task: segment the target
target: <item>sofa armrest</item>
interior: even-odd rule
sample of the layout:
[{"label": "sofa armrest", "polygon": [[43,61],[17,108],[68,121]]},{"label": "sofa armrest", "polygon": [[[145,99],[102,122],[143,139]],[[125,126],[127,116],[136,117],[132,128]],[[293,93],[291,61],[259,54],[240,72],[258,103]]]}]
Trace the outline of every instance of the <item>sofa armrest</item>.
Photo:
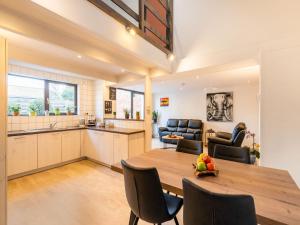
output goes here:
[{"label": "sofa armrest", "polygon": [[168,128],[164,127],[159,127],[159,132],[168,131]]},{"label": "sofa armrest", "polygon": [[217,132],[216,135],[216,137],[225,139],[230,140],[232,138],[232,134],[231,133],[223,132]]},{"label": "sofa armrest", "polygon": [[217,144],[228,145],[232,145],[232,141],[230,140],[225,139],[217,137],[209,137],[208,140],[208,142],[211,142]]}]

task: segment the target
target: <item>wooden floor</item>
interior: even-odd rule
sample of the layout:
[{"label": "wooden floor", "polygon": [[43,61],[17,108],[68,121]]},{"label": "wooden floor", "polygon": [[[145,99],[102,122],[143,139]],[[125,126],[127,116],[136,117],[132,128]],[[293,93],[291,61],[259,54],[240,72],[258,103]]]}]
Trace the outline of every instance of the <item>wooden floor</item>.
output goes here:
[{"label": "wooden floor", "polygon": [[[80,162],[71,164],[44,172],[13,180],[8,182],[8,225],[106,225],[127,225],[129,217],[129,208],[126,200],[122,175],[112,171],[107,168],[86,160]],[[182,224],[182,212],[178,214],[179,223]],[[173,220],[164,224],[175,224]],[[149,224],[141,221],[139,224]]]}]

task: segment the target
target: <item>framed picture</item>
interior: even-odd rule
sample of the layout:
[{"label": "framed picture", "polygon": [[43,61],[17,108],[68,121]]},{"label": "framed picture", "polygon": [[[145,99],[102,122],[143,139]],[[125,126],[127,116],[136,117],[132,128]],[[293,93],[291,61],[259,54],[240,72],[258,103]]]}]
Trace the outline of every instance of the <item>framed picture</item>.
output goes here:
[{"label": "framed picture", "polygon": [[208,93],[207,96],[207,121],[229,122],[233,122],[233,92],[223,92],[219,93]]},{"label": "framed picture", "polygon": [[112,100],[116,100],[116,88],[113,87],[109,87],[109,99]]},{"label": "framed picture", "polygon": [[169,97],[163,97],[165,98],[160,98],[160,106],[163,107],[169,106]]},{"label": "framed picture", "polygon": [[112,114],[112,101],[105,101],[105,114]]}]

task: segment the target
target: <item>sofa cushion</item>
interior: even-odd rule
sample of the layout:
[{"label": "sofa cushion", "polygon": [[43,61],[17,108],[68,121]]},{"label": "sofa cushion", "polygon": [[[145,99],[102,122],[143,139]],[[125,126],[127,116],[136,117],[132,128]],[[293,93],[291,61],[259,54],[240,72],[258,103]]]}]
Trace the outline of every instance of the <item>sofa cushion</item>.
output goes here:
[{"label": "sofa cushion", "polygon": [[167,127],[178,127],[178,120],[176,119],[169,119],[167,123]]},{"label": "sofa cushion", "polygon": [[190,133],[183,133],[182,135],[185,139],[194,140],[194,134]]},{"label": "sofa cushion", "polygon": [[188,127],[188,128],[197,129],[201,129],[202,127],[202,121],[200,120],[189,120]]},{"label": "sofa cushion", "polygon": [[187,133],[191,133],[195,134],[198,133],[199,134],[201,130],[199,129],[194,129],[188,128],[187,131]]},{"label": "sofa cushion", "polygon": [[172,134],[172,132],[167,131],[163,131],[162,133],[161,131],[161,136],[164,136]]},{"label": "sofa cushion", "polygon": [[176,132],[177,131],[177,127],[167,127],[169,132]]},{"label": "sofa cushion", "polygon": [[177,127],[184,128],[188,127],[188,120],[184,119],[180,119],[182,120],[179,120],[178,125],[179,126]]},{"label": "sofa cushion", "polygon": [[178,136],[182,136],[182,133],[180,132],[172,132],[172,134]]},{"label": "sofa cushion", "polygon": [[183,128],[179,127],[177,128],[177,132],[187,133],[185,132],[187,132],[187,128]]}]

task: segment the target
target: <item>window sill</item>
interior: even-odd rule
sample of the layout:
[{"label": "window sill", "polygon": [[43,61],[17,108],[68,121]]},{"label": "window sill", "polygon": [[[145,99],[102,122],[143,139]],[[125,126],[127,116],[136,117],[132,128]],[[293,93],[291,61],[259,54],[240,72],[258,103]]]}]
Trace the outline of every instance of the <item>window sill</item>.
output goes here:
[{"label": "window sill", "polygon": [[144,119],[136,120],[138,119],[132,119],[118,118],[104,118],[104,120],[115,120],[128,121],[144,121]]}]

